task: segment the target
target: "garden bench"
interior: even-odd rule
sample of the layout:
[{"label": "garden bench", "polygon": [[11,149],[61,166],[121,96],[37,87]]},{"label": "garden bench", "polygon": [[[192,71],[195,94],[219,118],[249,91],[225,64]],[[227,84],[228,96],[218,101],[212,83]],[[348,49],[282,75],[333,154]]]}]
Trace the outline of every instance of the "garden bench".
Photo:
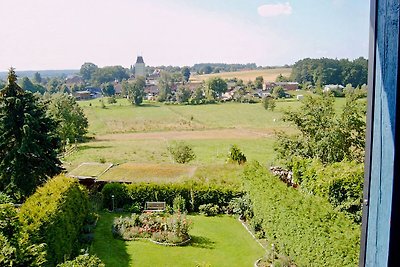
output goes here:
[{"label": "garden bench", "polygon": [[156,212],[165,211],[166,205],[166,203],[164,202],[146,202],[144,211],[147,212]]}]

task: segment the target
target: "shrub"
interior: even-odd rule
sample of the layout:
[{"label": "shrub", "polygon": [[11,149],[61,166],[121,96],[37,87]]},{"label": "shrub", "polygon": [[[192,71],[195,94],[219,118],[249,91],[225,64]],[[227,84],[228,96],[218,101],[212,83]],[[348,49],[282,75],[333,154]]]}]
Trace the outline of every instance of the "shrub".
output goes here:
[{"label": "shrub", "polygon": [[238,215],[242,219],[247,221],[253,217],[253,211],[251,201],[248,195],[246,195],[240,198],[234,198],[229,202],[228,209],[231,213]]},{"label": "shrub", "polygon": [[74,259],[57,265],[57,267],[105,267],[105,264],[97,257],[93,255],[85,254],[84,255],[80,255],[78,256]]},{"label": "shrub", "polygon": [[0,204],[0,248],[1,246],[0,255],[0,266],[8,267],[19,266],[27,266],[38,267],[43,265],[46,261],[46,257],[45,244],[30,244],[27,234],[21,229],[21,224],[18,218],[16,209],[14,208],[12,204]]},{"label": "shrub", "polygon": [[4,204],[11,203],[13,202],[10,196],[4,193],[5,192],[0,192],[0,204]]},{"label": "shrub", "polygon": [[358,262],[360,231],[359,225],[353,223],[342,214],[334,210],[330,204],[323,198],[311,195],[304,195],[298,190],[289,187],[271,174],[257,162],[247,166],[244,172],[245,187],[248,192],[253,204],[254,216],[262,220],[261,225],[268,239],[277,245],[277,250],[290,257],[299,266],[356,266]]},{"label": "shrub", "polygon": [[31,196],[26,201],[21,207],[19,215],[24,228],[27,232],[31,241],[36,244],[46,243],[47,261],[47,266],[54,266],[65,259],[77,254],[80,247],[78,240],[83,226],[89,210],[89,206],[87,192],[79,185],[78,181],[61,175],[49,180],[44,186],[40,188]]},{"label": "shrub", "polygon": [[228,157],[228,161],[230,161],[238,163],[239,165],[243,164],[247,161],[246,157],[240,150],[236,145],[232,145],[230,149],[230,151]]},{"label": "shrub", "polygon": [[[124,184],[116,183],[109,183],[104,186],[102,190],[103,198],[103,206],[108,209],[111,210],[114,208],[122,208],[127,202],[128,196],[126,189],[126,187]],[[113,201],[112,196],[114,196],[114,207],[113,206]]]},{"label": "shrub", "polygon": [[188,145],[183,142],[177,142],[172,144],[172,145],[168,147],[168,150],[173,157],[176,162],[179,163],[184,164],[189,162],[193,160],[196,156],[194,153],[193,149]]},{"label": "shrub", "polygon": [[208,203],[210,204],[204,204],[199,206],[199,212],[204,215],[209,216],[214,216],[218,214],[220,209],[219,210],[219,206],[214,204]]}]

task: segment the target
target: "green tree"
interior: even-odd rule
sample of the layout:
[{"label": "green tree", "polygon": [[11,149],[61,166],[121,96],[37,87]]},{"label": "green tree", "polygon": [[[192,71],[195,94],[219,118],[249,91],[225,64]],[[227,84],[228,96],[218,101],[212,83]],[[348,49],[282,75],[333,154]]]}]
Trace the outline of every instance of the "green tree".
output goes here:
[{"label": "green tree", "polygon": [[274,87],[272,95],[276,98],[285,98],[286,94],[284,88],[281,86],[278,86]]},{"label": "green tree", "polygon": [[146,84],[145,78],[140,76],[141,77],[137,77],[133,83],[129,85],[129,97],[133,104],[135,105],[139,105],[143,102],[143,98],[145,94],[144,91]]},{"label": "green tree", "polygon": [[190,68],[186,66],[182,68],[181,72],[183,77],[184,77],[184,81],[188,82],[191,74],[190,72]]},{"label": "green tree", "polygon": [[75,142],[75,140],[79,141],[83,140],[84,136],[87,132],[88,126],[88,121],[84,113],[82,108],[79,106],[74,97],[70,96],[66,94],[54,94],[51,98],[48,107],[48,114],[55,120],[59,122],[58,124],[57,131],[62,141],[63,146],[65,146],[69,143]]},{"label": "green tree", "polygon": [[358,100],[356,95],[350,95],[346,96],[346,103],[340,115],[336,114],[334,108],[334,98],[326,95],[321,96],[307,96],[303,99],[301,108],[296,111],[288,111],[284,113],[283,119],[294,124],[300,133],[292,136],[279,132],[275,149],[278,153],[278,158],[283,159],[287,165],[290,165],[293,157],[299,157],[309,159],[318,158],[323,164],[339,162],[345,159],[359,162],[363,162],[365,139],[365,102]]},{"label": "green tree", "polygon": [[107,83],[102,86],[102,94],[105,96],[111,96],[115,95],[115,89],[113,84],[111,83]]},{"label": "green tree", "polygon": [[284,76],[281,74],[280,74],[276,77],[275,82],[290,82],[290,79],[288,77]]},{"label": "green tree", "polygon": [[39,84],[42,82],[42,78],[39,72],[35,72],[33,78],[34,83]]},{"label": "green tree", "polygon": [[205,96],[204,95],[204,91],[202,86],[199,86],[193,91],[189,100],[190,103],[193,104],[199,104],[203,99],[204,101]]},{"label": "green tree", "polygon": [[206,85],[206,95],[209,100],[213,100],[220,97],[221,95],[227,91],[227,85],[226,81],[219,77],[215,77],[207,80]]},{"label": "green tree", "polygon": [[167,100],[171,97],[172,87],[173,83],[171,75],[167,72],[163,71],[162,73],[161,71],[160,77],[158,81],[158,86],[159,90],[158,101],[163,102]]},{"label": "green tree", "polygon": [[255,78],[255,80],[254,84],[257,90],[258,89],[262,89],[263,87],[263,83],[264,81],[263,76],[259,76]]},{"label": "green tree", "polygon": [[90,81],[92,79],[92,75],[95,73],[98,68],[98,66],[93,63],[87,62],[83,64],[80,69],[80,74],[85,81]]},{"label": "green tree", "polygon": [[190,89],[185,86],[179,86],[176,93],[176,98],[177,102],[181,103],[185,103],[188,102],[192,92],[191,91]]},{"label": "green tree", "polygon": [[196,156],[192,148],[187,144],[183,142],[178,142],[174,143],[168,147],[168,150],[173,157],[174,159],[177,163],[184,164],[189,162],[193,160]]},{"label": "green tree", "polygon": [[274,99],[270,97],[265,97],[263,100],[263,105],[265,109],[266,110],[270,109],[272,111],[275,109],[276,103]]},{"label": "green tree", "polygon": [[46,109],[45,104],[41,102],[29,92],[25,91],[16,84],[17,78],[14,70],[10,69],[8,76],[8,83],[6,87],[0,91],[0,190],[11,196],[16,200],[22,200],[34,192],[35,188],[45,182],[48,178],[57,174],[62,170],[61,163],[57,156],[61,146],[60,140],[57,134],[57,123],[52,119],[46,115]]},{"label": "green tree", "polygon": [[239,164],[240,165],[246,163],[247,160],[246,157],[237,146],[238,145],[232,145],[230,149],[230,151],[228,157],[228,161],[234,162]]}]

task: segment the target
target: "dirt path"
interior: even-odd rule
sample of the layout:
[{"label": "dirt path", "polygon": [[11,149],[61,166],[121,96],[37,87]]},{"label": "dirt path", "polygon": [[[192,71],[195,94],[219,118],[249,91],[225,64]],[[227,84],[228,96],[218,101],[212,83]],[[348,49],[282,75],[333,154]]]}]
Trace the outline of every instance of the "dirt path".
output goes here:
[{"label": "dirt path", "polygon": [[151,139],[174,140],[188,140],[195,139],[199,140],[216,139],[254,139],[268,137],[273,136],[274,134],[273,130],[267,129],[217,129],[215,130],[179,131],[155,132],[140,133],[112,134],[100,135],[96,137],[96,140],[101,141],[113,141],[134,140]]}]

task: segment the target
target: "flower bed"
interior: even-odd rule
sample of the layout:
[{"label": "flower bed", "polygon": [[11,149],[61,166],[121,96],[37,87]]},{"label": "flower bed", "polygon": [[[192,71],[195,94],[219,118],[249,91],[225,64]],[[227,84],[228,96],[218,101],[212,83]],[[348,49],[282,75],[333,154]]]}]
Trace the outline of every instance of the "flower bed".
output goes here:
[{"label": "flower bed", "polygon": [[173,214],[161,213],[153,213],[133,214],[129,217],[121,217],[114,219],[113,227],[112,229],[114,236],[121,238],[124,240],[131,240],[143,238],[148,238],[158,244],[169,245],[185,245],[189,242],[190,238],[188,231],[191,223],[186,219],[186,215],[179,212]]}]

